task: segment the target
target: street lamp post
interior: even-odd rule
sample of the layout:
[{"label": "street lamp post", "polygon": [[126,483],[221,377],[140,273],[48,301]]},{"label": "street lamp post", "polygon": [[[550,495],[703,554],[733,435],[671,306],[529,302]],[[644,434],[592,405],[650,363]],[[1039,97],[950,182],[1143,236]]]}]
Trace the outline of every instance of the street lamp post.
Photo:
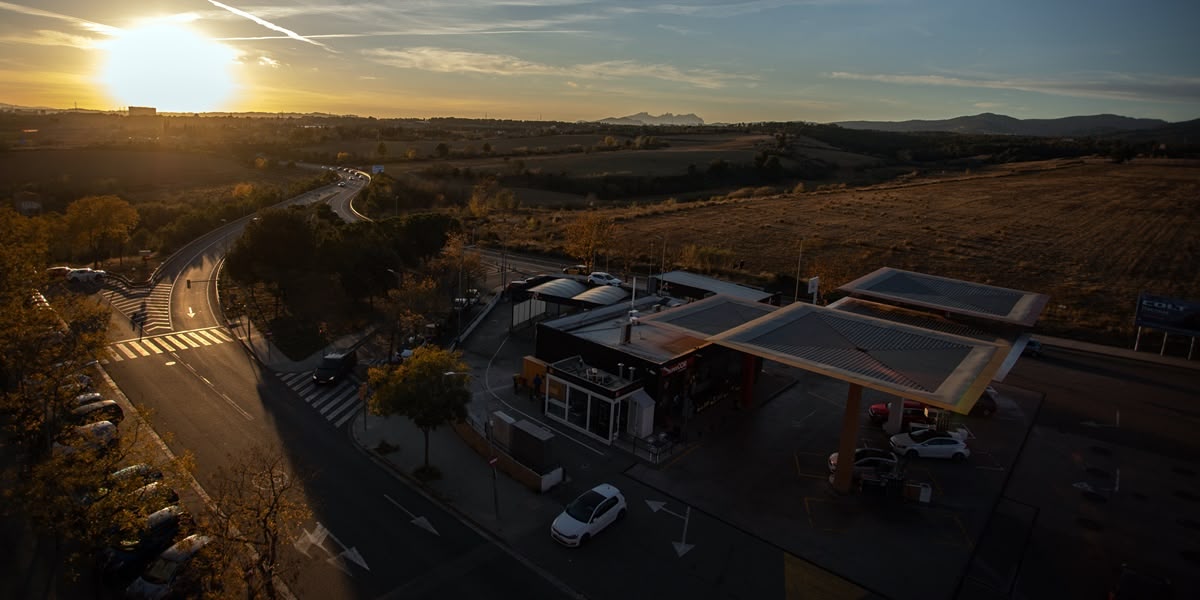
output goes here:
[{"label": "street lamp post", "polygon": [[[493,502],[495,516],[498,520],[500,516],[499,501],[498,497],[497,454],[494,446],[490,421],[485,413],[484,425],[485,431],[485,436],[488,442],[490,456],[489,461],[492,472]],[[443,377],[458,376],[465,376],[469,378],[471,374],[466,372],[449,371],[443,373]]]},{"label": "street lamp post", "polygon": [[804,238],[802,238],[800,242],[795,282],[794,302],[798,302],[798,297],[800,284],[801,268]]}]

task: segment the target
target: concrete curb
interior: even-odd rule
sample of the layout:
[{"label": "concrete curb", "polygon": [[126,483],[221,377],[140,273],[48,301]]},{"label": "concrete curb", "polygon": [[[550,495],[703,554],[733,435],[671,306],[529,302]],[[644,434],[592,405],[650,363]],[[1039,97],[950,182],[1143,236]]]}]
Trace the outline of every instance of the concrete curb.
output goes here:
[{"label": "concrete curb", "polygon": [[1036,336],[1032,338],[1039,341],[1045,346],[1074,352],[1107,356],[1121,359],[1152,363],[1165,366],[1196,370],[1200,370],[1200,361],[1186,359],[1182,357],[1164,356],[1122,348],[1047,336]]}]

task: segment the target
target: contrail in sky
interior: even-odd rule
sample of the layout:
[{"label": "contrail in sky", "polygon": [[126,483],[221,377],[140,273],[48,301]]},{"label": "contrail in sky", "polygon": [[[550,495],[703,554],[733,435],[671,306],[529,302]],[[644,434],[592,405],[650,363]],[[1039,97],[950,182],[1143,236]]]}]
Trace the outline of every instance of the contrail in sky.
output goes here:
[{"label": "contrail in sky", "polygon": [[112,34],[120,31],[118,28],[58,13],[5,2],[0,2],[0,9],[27,15],[44,17],[73,23],[85,29],[99,33]]},{"label": "contrail in sky", "polygon": [[290,38],[317,46],[333,52],[335,52],[327,46],[317,41],[310,39],[290,30],[267,21],[254,15],[249,13],[214,0],[208,0],[210,4],[239,16],[243,17],[267,28],[284,34]]}]

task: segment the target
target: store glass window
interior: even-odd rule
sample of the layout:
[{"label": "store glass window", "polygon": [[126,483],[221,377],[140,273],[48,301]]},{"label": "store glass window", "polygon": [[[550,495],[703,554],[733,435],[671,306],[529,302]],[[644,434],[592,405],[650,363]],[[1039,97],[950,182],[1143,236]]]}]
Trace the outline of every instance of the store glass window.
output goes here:
[{"label": "store glass window", "polygon": [[594,395],[591,400],[587,430],[592,434],[607,440],[610,439],[610,428],[612,417],[612,410],[613,404],[606,399]]}]

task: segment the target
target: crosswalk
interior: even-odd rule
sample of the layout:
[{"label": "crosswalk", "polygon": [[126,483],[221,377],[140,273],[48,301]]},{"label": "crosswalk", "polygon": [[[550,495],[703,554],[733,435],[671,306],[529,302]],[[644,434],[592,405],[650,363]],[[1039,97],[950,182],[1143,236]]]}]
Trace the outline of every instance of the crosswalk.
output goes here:
[{"label": "crosswalk", "polygon": [[153,334],[159,331],[172,331],[172,325],[170,313],[171,283],[167,281],[160,282],[151,287],[130,287],[117,280],[108,280],[105,284],[102,294],[112,307],[129,319],[134,326],[141,324],[143,333]]},{"label": "crosswalk", "polygon": [[277,372],[275,375],[323,417],[338,427],[342,426],[357,414],[357,408],[363,404],[358,395],[359,383],[355,378],[345,378],[332,385],[317,385],[313,382],[311,371],[296,373],[285,373]]},{"label": "crosswalk", "polygon": [[213,327],[144,337],[111,343],[105,347],[109,362],[116,362],[130,360],[157,355],[232,342],[234,339],[223,327]]}]

